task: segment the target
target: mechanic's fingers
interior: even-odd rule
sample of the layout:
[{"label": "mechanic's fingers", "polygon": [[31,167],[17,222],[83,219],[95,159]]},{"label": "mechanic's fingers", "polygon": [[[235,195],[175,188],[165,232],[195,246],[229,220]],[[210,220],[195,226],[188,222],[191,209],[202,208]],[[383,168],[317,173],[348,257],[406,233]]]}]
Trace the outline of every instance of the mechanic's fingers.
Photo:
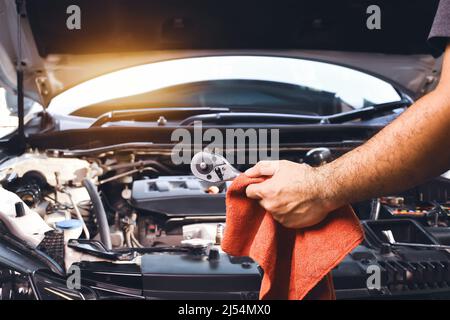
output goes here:
[{"label": "mechanic's fingers", "polygon": [[262,193],[263,187],[260,185],[263,183],[254,183],[256,184],[251,184],[247,186],[246,190],[246,194],[248,198],[255,199],[262,199]]},{"label": "mechanic's fingers", "polygon": [[275,173],[278,169],[279,165],[279,161],[275,161],[263,160],[265,161],[260,161],[254,166],[245,171],[245,174],[249,177],[253,178],[261,176],[271,176],[275,174]]},{"label": "mechanic's fingers", "polygon": [[273,219],[283,225],[283,221],[284,222],[286,217],[284,216],[286,215],[280,214],[275,214],[269,211],[270,214],[272,215]]}]

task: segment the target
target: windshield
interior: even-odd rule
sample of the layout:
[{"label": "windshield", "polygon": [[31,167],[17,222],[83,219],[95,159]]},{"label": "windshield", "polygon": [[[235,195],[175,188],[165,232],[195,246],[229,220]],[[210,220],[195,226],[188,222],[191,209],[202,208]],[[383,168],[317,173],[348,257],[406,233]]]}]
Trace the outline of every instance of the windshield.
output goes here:
[{"label": "windshield", "polygon": [[293,113],[306,114],[327,115],[364,107],[369,105],[400,101],[401,97],[392,85],[371,75],[349,68],[328,63],[292,58],[261,56],[209,56],[165,61],[138,66],[110,73],[85,82],[66,91],[54,98],[49,107],[51,113],[96,117],[105,112],[120,109],[176,106],[181,107],[250,107],[261,111],[282,112],[288,111]]}]

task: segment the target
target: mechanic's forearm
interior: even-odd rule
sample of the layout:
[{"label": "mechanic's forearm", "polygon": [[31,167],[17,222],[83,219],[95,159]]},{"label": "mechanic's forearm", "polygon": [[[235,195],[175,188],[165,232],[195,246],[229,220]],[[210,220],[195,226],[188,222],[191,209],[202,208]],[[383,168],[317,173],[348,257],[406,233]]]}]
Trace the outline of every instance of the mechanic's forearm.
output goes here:
[{"label": "mechanic's forearm", "polygon": [[430,178],[443,173],[450,166],[450,89],[440,85],[436,90],[419,100],[398,118],[363,145],[344,155],[333,162],[318,169],[322,178],[326,180],[327,196],[336,205],[341,205],[366,199],[377,196],[389,194],[412,187]]}]

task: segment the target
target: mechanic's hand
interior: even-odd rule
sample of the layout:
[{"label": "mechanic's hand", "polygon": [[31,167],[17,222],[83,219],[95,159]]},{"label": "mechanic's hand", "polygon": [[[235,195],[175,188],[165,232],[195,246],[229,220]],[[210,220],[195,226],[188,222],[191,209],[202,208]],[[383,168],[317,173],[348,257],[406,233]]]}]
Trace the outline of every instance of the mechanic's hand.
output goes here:
[{"label": "mechanic's hand", "polygon": [[247,197],[260,200],[260,205],[273,215],[274,219],[286,227],[291,228],[302,228],[311,226],[316,224],[323,220],[329,212],[337,208],[340,205],[331,200],[332,196],[328,192],[329,181],[319,172],[320,168],[313,168],[306,164],[300,164],[284,160],[279,161],[261,161],[244,173],[249,177],[253,177],[269,176],[270,178],[261,183],[253,184],[249,185],[246,190]]}]

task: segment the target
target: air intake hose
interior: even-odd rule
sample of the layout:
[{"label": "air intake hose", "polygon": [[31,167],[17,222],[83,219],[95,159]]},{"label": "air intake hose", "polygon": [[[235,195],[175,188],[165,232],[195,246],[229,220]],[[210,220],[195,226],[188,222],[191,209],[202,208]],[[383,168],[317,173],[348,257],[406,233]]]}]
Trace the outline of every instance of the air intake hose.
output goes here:
[{"label": "air intake hose", "polygon": [[83,184],[87,191],[90,197],[93,207],[93,209],[97,218],[100,236],[101,241],[105,247],[109,250],[113,249],[112,248],[109,226],[106,213],[102,202],[96,186],[92,180],[88,178],[83,180]]}]

